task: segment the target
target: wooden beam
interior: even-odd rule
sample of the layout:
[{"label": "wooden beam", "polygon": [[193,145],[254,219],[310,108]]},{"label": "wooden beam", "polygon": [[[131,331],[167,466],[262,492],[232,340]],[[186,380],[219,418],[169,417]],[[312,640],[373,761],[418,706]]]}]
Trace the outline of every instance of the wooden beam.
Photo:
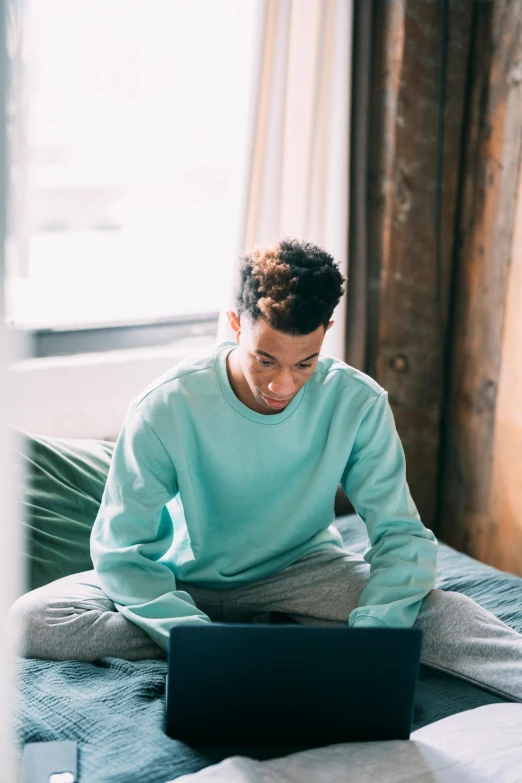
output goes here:
[{"label": "wooden beam", "polygon": [[471,91],[457,251],[456,281],[452,320],[451,380],[444,426],[443,465],[438,532],[449,543],[474,555],[484,555],[484,544],[491,527],[490,501],[493,465],[494,431],[508,275],[510,262],[517,183],[522,147],[522,3],[498,0],[494,3],[474,3],[474,36],[471,60]]},{"label": "wooden beam", "polygon": [[438,129],[438,112],[440,95],[442,2],[419,2],[415,0],[376,0],[374,7],[374,71],[372,78],[369,166],[369,192],[370,196],[368,252],[369,278],[367,369],[387,391],[406,455],[408,483],[424,523],[431,527],[435,520],[440,439],[440,422],[444,382],[443,362],[460,159],[463,112],[473,5],[451,0],[448,10],[442,185],[443,195],[439,249],[435,218]]}]

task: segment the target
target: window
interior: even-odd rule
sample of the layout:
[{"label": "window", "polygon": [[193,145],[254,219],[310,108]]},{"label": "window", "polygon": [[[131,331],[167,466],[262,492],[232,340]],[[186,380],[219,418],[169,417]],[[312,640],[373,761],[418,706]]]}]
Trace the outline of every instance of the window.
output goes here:
[{"label": "window", "polygon": [[13,156],[10,233],[7,242],[6,313],[10,324],[28,329],[83,328],[157,322],[218,312],[230,281],[221,271],[238,252],[248,152],[256,33],[260,0],[26,0],[23,45],[12,99],[20,106],[12,119],[11,138],[20,154]]}]

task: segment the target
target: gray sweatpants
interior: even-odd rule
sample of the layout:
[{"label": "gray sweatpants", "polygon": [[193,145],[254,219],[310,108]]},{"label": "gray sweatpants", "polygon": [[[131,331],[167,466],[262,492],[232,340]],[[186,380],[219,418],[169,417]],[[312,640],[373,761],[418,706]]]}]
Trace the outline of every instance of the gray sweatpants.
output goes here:
[{"label": "gray sweatpants", "polygon": [[[103,657],[116,657],[128,660],[162,658],[166,655],[143,630],[120,614],[101,588],[95,571],[88,571],[63,578],[24,595],[16,601],[11,610],[8,623],[21,630],[21,653],[24,657],[57,660],[93,660]],[[369,574],[369,567],[359,555],[339,551],[309,555],[281,572],[242,587],[222,590],[208,590],[178,581],[177,588],[190,594],[198,607],[214,622],[269,622],[271,612],[284,613],[297,622],[313,625],[346,625],[351,610],[355,608]],[[423,630],[423,663],[488,689],[505,698],[522,702],[522,636],[463,594],[433,590],[424,600],[415,626]]]}]

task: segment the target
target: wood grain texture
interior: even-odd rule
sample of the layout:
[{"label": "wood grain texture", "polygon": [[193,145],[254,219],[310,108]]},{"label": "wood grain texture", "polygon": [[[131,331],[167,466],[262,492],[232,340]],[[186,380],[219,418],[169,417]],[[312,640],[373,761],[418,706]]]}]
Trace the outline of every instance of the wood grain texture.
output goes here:
[{"label": "wood grain texture", "polygon": [[369,313],[367,369],[387,391],[406,455],[408,484],[425,525],[432,527],[435,521],[440,437],[440,422],[444,383],[443,363],[461,148],[463,112],[473,5],[450,1],[444,124],[442,230],[440,285],[438,289],[436,238],[434,221],[441,33],[441,3],[401,0],[395,3],[377,2],[375,9],[375,72],[372,81],[372,125],[370,137],[369,190],[371,199],[369,249]]},{"label": "wood grain texture", "polygon": [[472,55],[471,92],[457,255],[457,269],[452,331],[451,381],[442,454],[443,478],[437,529],[442,538],[458,548],[485,558],[492,531],[491,498],[497,395],[501,365],[501,348],[512,243],[517,184],[522,146],[522,3],[498,0],[494,3],[475,3],[475,30]]}]

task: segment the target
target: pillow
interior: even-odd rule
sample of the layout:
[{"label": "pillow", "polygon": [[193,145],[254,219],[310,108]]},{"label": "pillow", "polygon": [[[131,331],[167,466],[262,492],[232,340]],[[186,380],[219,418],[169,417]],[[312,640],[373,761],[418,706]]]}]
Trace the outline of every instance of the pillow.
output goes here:
[{"label": "pillow", "polygon": [[22,433],[21,456],[24,472],[23,502],[24,556],[27,568],[26,575],[26,589],[31,590],[67,575],[91,569],[93,565],[90,556],[90,533],[99,508],[115,444],[108,441],[89,439],[67,439],[37,436]]}]

